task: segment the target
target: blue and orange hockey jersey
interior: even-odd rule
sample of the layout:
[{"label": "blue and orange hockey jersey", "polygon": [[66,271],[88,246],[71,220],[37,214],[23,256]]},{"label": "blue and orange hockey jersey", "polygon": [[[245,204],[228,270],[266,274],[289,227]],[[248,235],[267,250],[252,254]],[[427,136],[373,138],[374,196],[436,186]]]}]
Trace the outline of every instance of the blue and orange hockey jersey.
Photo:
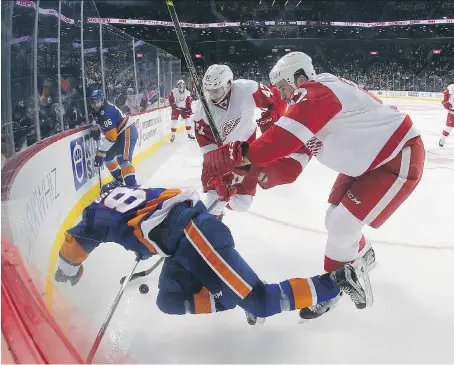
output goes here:
[{"label": "blue and orange hockey jersey", "polygon": [[130,125],[134,124],[133,120],[128,118],[120,109],[111,103],[106,100],[98,113],[94,114],[94,119],[101,129],[104,135],[99,149],[104,152],[106,152],[110,149],[117,139],[119,135],[125,131]]},{"label": "blue and orange hockey jersey", "polygon": [[126,187],[122,186],[106,192],[84,210],[82,221],[76,226],[69,230],[60,252],[59,268],[67,276],[73,276],[77,274],[82,263],[99,243],[112,241],[138,253],[144,258],[156,253],[166,258],[159,281],[158,307],[164,312],[169,314],[208,313],[231,309],[238,305],[256,316],[266,317],[288,310],[303,308],[331,299],[339,295],[339,288],[328,275],[318,276],[310,278],[295,278],[272,284],[264,284],[254,271],[236,250],[233,238],[227,226],[209,213],[194,190],[182,191],[175,189],[157,189],[140,186]]},{"label": "blue and orange hockey jersey", "polygon": [[183,192],[177,189],[151,188],[143,186],[121,186],[105,193],[84,209],[81,222],[67,231],[65,239],[60,251],[59,267],[69,275],[75,270],[101,242],[115,242],[121,245],[126,249],[134,251],[144,259],[156,254],[168,257],[159,244],[150,238],[155,234],[154,230],[166,217],[173,206],[184,201],[188,201],[194,204],[200,199],[195,191],[190,190]]}]

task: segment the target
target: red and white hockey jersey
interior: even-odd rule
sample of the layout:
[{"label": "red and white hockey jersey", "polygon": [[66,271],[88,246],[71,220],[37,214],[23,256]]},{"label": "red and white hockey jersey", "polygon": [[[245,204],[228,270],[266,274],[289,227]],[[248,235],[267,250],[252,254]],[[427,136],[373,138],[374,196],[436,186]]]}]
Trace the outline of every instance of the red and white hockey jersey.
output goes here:
[{"label": "red and white hockey jersey", "polygon": [[175,108],[189,109],[191,108],[192,100],[190,94],[190,92],[185,88],[183,92],[179,92],[178,88],[174,88],[170,94],[169,97],[169,102],[172,107]]},{"label": "red and white hockey jersey", "polygon": [[442,103],[443,107],[448,110],[449,113],[453,115],[454,115],[454,84],[450,84],[452,85],[449,85],[444,93],[444,97]]},{"label": "red and white hockey jersey", "polygon": [[[238,79],[234,80],[231,88],[227,96],[222,102],[215,104],[208,102],[213,119],[222,140],[223,145],[235,141],[251,141],[255,139],[257,124],[254,117],[256,108],[275,109],[281,115],[285,112],[286,104],[279,96],[277,89],[273,90],[266,86],[251,80]],[[203,106],[199,102],[194,104],[193,117],[195,125],[195,136],[204,154],[218,147],[211,132]]]},{"label": "red and white hockey jersey", "polygon": [[291,154],[305,145],[321,163],[338,172],[354,177],[361,175],[393,159],[400,151],[406,142],[420,134],[406,114],[398,111],[382,103],[353,83],[330,74],[325,73],[317,76],[312,80],[303,83],[293,92],[291,105],[284,116],[259,138],[250,144],[247,156],[251,163],[263,166],[277,159]]}]

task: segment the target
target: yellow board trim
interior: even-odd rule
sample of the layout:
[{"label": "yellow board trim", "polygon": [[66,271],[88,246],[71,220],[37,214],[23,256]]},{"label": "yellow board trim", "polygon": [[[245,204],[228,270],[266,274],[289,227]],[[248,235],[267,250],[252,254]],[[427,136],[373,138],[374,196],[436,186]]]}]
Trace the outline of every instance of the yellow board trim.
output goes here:
[{"label": "yellow board trim", "polygon": [[[46,291],[45,289],[47,307],[51,310],[53,305],[54,275],[56,269],[59,251],[64,239],[64,235],[67,230],[74,226],[81,215],[83,210],[88,204],[87,202],[91,202],[99,196],[99,185],[94,185],[72,208],[61,225],[51,249],[46,280]],[[145,159],[170,139],[170,133],[146,150],[134,157],[132,163],[136,166],[140,164]],[[111,175],[102,180],[102,185],[112,180]],[[177,128],[177,132],[184,131],[185,127],[181,126]]]}]

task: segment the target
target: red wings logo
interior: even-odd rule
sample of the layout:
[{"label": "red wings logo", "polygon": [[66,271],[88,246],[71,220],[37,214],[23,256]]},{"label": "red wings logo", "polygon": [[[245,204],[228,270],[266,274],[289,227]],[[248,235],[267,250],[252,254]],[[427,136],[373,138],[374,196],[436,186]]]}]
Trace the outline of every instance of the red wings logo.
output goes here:
[{"label": "red wings logo", "polygon": [[226,121],[222,124],[220,129],[220,133],[222,140],[225,140],[230,133],[234,130],[239,123],[241,119],[241,117],[239,116]]},{"label": "red wings logo", "polygon": [[307,149],[315,156],[317,156],[320,152],[323,147],[323,143],[317,138],[315,136],[311,138],[306,144]]}]

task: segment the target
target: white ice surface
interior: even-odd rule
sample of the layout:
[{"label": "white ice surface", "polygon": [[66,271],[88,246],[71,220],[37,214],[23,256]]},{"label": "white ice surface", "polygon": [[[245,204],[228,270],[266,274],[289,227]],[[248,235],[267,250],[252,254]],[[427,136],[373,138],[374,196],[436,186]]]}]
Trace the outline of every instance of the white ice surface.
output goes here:
[{"label": "white ice surface", "polygon": [[[103,342],[104,348],[122,350],[134,361],[141,363],[415,363],[450,363],[454,361],[454,230],[452,221],[454,214],[454,135],[441,150],[438,146],[438,140],[447,116],[440,103],[387,99],[387,103],[398,105],[401,110],[408,112],[422,133],[427,152],[424,176],[416,191],[386,224],[378,230],[366,228],[365,232],[374,242],[378,265],[371,275],[375,298],[374,306],[358,312],[348,299],[343,299],[336,310],[310,323],[299,325],[297,312],[287,312],[268,319],[264,326],[249,326],[241,309],[210,315],[169,316],[160,312],[155,305],[157,280],[160,270],[129,285],[113,319]],[[322,272],[325,240],[324,215],[328,205],[326,201],[336,174],[313,159],[295,184],[266,191],[259,190],[249,213],[228,212],[224,220],[233,233],[238,250],[263,280],[269,283],[292,277],[310,276]],[[93,323],[95,328],[99,328],[119,288],[119,279],[129,271],[135,256],[115,244],[105,243],[93,252],[85,264],[84,277],[76,287],[59,284],[60,288]],[[196,143],[187,140],[185,134],[179,134],[175,143],[164,146],[138,168],[138,182],[149,182],[158,187],[200,187],[201,156]],[[150,292],[145,295],[139,294],[138,287],[141,283],[149,284]],[[155,258],[141,263],[138,270],[149,267]],[[107,360],[114,363],[117,359],[113,356]],[[86,333],[94,338],[97,333]]]}]

